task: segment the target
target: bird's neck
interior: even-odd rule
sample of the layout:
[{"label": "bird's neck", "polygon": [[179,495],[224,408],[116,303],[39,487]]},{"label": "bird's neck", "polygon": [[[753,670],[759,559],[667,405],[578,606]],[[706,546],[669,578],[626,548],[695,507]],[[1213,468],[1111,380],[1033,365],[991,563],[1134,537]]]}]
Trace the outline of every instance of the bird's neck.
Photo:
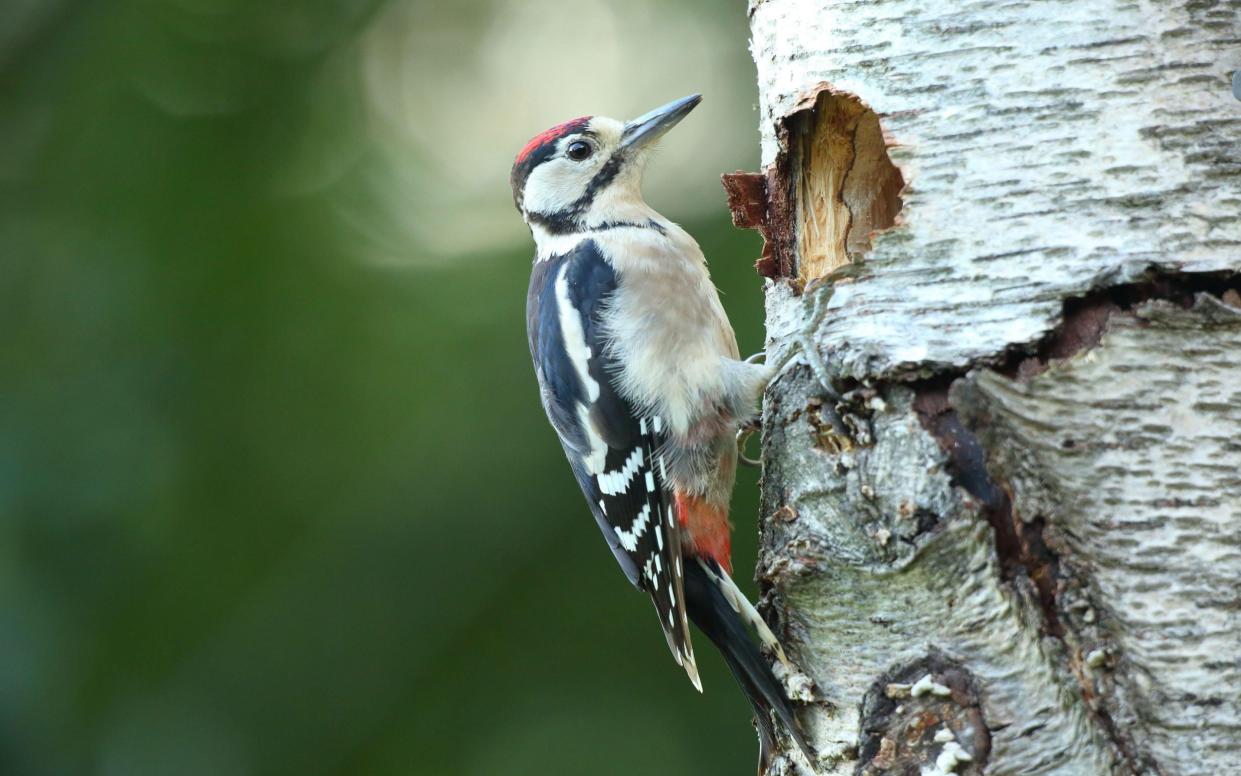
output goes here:
[{"label": "bird's neck", "polygon": [[639,197],[607,198],[593,202],[585,211],[576,214],[564,211],[549,214],[537,213],[526,213],[526,220],[536,244],[539,258],[565,254],[584,240],[615,230],[624,229],[649,229],[662,234],[670,226],[669,222]]}]

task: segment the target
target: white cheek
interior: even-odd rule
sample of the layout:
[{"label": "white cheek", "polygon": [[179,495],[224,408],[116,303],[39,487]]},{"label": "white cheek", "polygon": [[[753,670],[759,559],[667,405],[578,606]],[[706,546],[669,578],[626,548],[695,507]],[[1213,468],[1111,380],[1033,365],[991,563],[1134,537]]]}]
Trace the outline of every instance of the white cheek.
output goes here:
[{"label": "white cheek", "polygon": [[551,213],[561,210],[577,200],[585,193],[588,184],[594,173],[593,169],[585,165],[579,165],[562,158],[552,160],[541,164],[532,171],[526,183],[523,198],[524,209],[528,212]]}]

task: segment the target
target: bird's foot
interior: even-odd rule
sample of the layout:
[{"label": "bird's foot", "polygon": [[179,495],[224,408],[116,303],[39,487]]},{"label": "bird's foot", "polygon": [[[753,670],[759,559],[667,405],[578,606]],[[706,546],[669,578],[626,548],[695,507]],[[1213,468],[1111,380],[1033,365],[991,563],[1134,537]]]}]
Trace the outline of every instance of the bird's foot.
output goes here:
[{"label": "bird's foot", "polygon": [[[847,430],[833,407],[840,399],[840,394],[834,384],[816,340],[818,329],[826,314],[832,287],[825,285],[806,292],[813,298],[808,322],[794,334],[790,344],[780,355],[778,362],[773,365],[770,371],[773,380],[800,355],[806,362],[819,385],[825,399],[824,406],[825,413],[834,430],[841,435],[847,435]],[[753,355],[746,359],[746,363],[756,363],[760,360],[770,365],[765,351]],[[742,434],[749,435],[744,430],[737,435],[739,440],[743,439]]]},{"label": "bird's foot", "polygon": [[834,400],[839,399],[839,393],[835,388],[822,355],[815,340],[820,325],[827,312],[828,303],[832,295],[830,286],[822,286],[810,292],[812,299],[812,304],[808,322],[795,333],[791,345],[782,355],[779,362],[773,371],[773,375],[778,374],[799,355],[804,359],[822,388],[825,396]]},{"label": "bird's foot", "polygon": [[[794,334],[792,343],[780,355],[778,362],[771,366],[772,380],[800,355],[803,357],[823,389],[825,395],[833,399],[838,399],[839,395],[834,386],[824,360],[815,342],[815,336],[827,310],[827,304],[831,296],[830,287],[824,286],[809,292],[813,300],[808,323]],[[767,351],[759,351],[744,359],[745,364],[770,364]]]},{"label": "bird's foot", "polygon": [[738,460],[740,464],[749,467],[761,467],[761,461],[748,457],[745,450],[748,440],[755,432],[759,430],[760,424],[757,419],[753,419],[740,427],[736,435],[736,439],[738,451]]}]

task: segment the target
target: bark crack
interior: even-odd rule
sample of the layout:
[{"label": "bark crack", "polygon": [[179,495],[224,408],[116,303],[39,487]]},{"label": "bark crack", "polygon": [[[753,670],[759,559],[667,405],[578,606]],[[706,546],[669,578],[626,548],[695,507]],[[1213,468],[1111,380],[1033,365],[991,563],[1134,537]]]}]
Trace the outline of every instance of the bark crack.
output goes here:
[{"label": "bark crack", "polygon": [[1025,381],[1044,371],[1055,362],[1073,357],[1096,346],[1102,337],[1113,314],[1131,312],[1140,305],[1153,300],[1171,301],[1184,309],[1191,309],[1198,294],[1209,294],[1232,306],[1241,307],[1241,273],[1227,271],[1200,273],[1180,273],[1152,270],[1145,278],[1136,282],[1104,287],[1065,301],[1059,325],[1032,348],[1019,346],[1011,347],[993,368],[1006,376]]},{"label": "bark crack", "polygon": [[[1113,718],[1107,699],[1096,691],[1087,658],[1074,646],[1082,643],[1065,623],[1078,618],[1062,616],[1063,599],[1071,595],[1080,609],[1090,599],[1087,572],[1065,561],[1046,535],[1047,518],[1039,513],[1024,518],[1015,510],[1010,486],[988,468],[988,450],[957,413],[963,399],[957,389],[972,366],[912,382],[915,410],[923,427],[935,438],[948,457],[949,475],[980,505],[980,512],[990,524],[1005,583],[1019,587],[1025,579],[1032,587],[1041,617],[1041,631],[1064,645],[1067,666],[1077,681],[1088,712],[1132,773],[1163,773],[1160,767]],[[992,368],[1009,378],[1024,383],[1062,361],[1089,351],[1100,343],[1113,315],[1133,312],[1138,306],[1156,299],[1171,302],[1186,310],[1192,308],[1200,294],[1208,294],[1228,305],[1241,309],[1241,273],[1227,272],[1184,274],[1153,272],[1142,281],[1103,288],[1065,301],[1060,324],[1033,348],[1010,348]],[[1077,444],[1070,438],[1061,443],[1068,449]]]}]

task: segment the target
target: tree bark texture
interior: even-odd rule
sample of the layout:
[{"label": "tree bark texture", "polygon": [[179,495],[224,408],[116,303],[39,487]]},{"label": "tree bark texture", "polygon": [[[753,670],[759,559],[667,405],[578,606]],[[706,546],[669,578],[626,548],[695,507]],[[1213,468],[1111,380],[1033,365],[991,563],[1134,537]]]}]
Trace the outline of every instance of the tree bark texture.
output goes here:
[{"label": "tree bark texture", "polygon": [[[760,96],[762,173],[725,176],[735,221],[763,232],[770,355],[776,360],[800,339],[822,358],[825,386],[803,356],[781,374],[764,397],[764,512],[758,573],[769,618],[816,689],[802,716],[821,754],[814,772],[825,774],[1241,774],[1241,105],[1230,84],[1241,62],[1241,1],[1013,0],[1009,2],[917,2],[913,0],[754,0],[749,9]],[[792,751],[776,767],[790,773],[810,772]]]}]

